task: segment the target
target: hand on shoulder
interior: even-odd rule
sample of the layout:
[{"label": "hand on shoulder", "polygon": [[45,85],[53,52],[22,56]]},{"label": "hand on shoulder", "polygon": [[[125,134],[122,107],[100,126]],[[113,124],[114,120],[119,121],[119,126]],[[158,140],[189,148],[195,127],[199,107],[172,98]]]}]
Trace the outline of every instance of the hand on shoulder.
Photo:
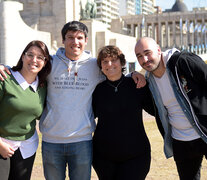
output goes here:
[{"label": "hand on shoulder", "polygon": [[145,75],[143,75],[140,73],[136,71],[134,71],[134,73],[133,71],[131,75],[134,81],[137,85],[136,87],[139,88],[141,88],[145,86],[146,84],[146,80],[144,76]]},{"label": "hand on shoulder", "polygon": [[7,67],[5,65],[1,64],[0,65],[0,81],[5,81],[3,80],[7,78],[7,76],[5,72],[9,73],[7,74],[11,74],[11,73]]}]

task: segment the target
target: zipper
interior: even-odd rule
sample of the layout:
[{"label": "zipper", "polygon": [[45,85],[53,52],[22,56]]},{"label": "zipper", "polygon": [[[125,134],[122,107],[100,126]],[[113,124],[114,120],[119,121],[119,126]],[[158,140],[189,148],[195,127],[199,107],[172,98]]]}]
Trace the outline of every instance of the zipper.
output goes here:
[{"label": "zipper", "polygon": [[193,109],[191,105],[191,101],[190,103],[189,99],[183,91],[180,81],[178,76],[177,67],[175,67],[176,79],[177,77],[179,87],[181,91],[181,92],[188,103],[189,104],[191,113],[193,117],[195,123],[197,127],[203,135],[207,138],[207,136],[202,130],[199,126],[197,121],[196,120],[195,116],[196,116]]}]

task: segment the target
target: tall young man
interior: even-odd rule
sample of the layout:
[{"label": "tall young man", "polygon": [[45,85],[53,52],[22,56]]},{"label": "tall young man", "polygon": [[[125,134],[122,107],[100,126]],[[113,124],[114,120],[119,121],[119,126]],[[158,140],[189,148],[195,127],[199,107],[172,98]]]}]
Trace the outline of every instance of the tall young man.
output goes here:
[{"label": "tall young man", "polygon": [[46,106],[39,124],[42,135],[42,151],[44,171],[45,178],[49,180],[65,180],[65,175],[66,165],[68,165],[69,173],[70,180],[90,180],[91,174],[92,148],[92,132],[94,131],[95,125],[91,103],[92,99],[92,92],[96,86],[103,78],[97,67],[97,62],[95,58],[92,58],[90,52],[84,50],[88,40],[87,33],[88,33],[88,29],[85,24],[77,21],[73,21],[64,25],[62,29],[62,39],[64,46],[58,49],[57,53],[53,56],[52,65],[52,70],[48,79],[48,90]]}]

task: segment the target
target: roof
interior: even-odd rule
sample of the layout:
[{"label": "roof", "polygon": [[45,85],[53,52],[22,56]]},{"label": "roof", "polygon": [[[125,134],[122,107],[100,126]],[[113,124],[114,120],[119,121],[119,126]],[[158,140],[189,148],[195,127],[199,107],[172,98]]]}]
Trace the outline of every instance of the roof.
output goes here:
[{"label": "roof", "polygon": [[173,5],[171,10],[169,11],[174,12],[178,12],[176,11],[183,12],[187,12],[188,11],[187,7],[183,1],[184,0],[176,0],[175,4]]}]

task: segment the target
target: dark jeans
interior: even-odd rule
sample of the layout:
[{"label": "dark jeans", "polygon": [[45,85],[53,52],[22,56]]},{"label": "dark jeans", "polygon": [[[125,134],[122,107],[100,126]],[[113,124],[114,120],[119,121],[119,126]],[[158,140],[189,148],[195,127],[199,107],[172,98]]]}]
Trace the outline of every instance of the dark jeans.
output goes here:
[{"label": "dark jeans", "polygon": [[202,139],[198,139],[191,141],[181,141],[173,139],[173,147],[174,159],[176,163],[178,174],[179,174],[180,180],[200,180],[200,172],[202,160],[204,155],[207,157],[207,145]]},{"label": "dark jeans", "polygon": [[148,155],[147,153],[137,157],[121,162],[115,162],[111,160],[109,160],[99,155],[95,155],[93,159],[93,166],[98,176],[99,180],[144,180],[149,172],[151,159],[150,153],[150,151]]},{"label": "dark jeans", "polygon": [[35,156],[36,154],[26,159],[23,159],[21,153],[19,149],[17,149],[12,157],[6,159],[1,156],[0,157],[0,179],[3,180],[30,180],[32,169],[34,162]]}]

